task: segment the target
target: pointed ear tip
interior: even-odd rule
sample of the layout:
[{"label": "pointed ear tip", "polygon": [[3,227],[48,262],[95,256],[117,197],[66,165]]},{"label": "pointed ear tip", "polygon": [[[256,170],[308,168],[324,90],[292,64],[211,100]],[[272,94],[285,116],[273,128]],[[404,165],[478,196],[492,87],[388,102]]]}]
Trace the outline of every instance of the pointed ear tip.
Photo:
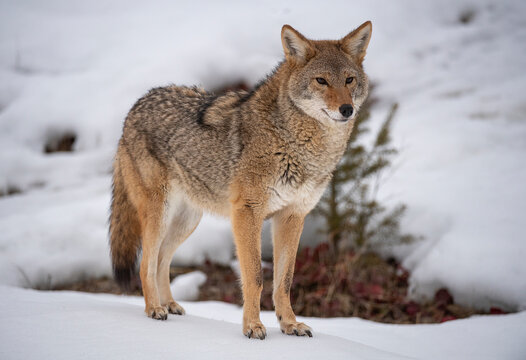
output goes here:
[{"label": "pointed ear tip", "polygon": [[291,26],[287,24],[285,24],[282,26],[282,30],[281,28],[282,33],[287,30],[293,30],[295,29]]}]

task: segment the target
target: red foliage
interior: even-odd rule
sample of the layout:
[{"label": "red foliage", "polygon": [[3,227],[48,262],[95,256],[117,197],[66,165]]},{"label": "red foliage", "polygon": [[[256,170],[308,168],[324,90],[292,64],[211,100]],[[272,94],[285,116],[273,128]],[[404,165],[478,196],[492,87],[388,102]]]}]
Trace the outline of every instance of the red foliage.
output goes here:
[{"label": "red foliage", "polygon": [[491,307],[490,310],[490,314],[494,315],[498,315],[507,314],[507,312],[506,312],[501,309],[497,307]]},{"label": "red foliage", "polygon": [[440,321],[440,323],[443,323],[449,321],[458,319],[456,317],[451,315],[446,315],[448,316],[444,316]]},{"label": "red foliage", "polygon": [[[470,316],[474,311],[455,304],[453,298],[447,289],[439,289],[430,303],[419,303],[407,298],[409,272],[394,260],[386,261],[374,254],[357,254],[351,250],[345,252],[335,253],[326,242],[314,248],[303,248],[297,256],[293,281],[291,288],[291,302],[296,315],[322,317],[337,317],[356,316],[381,322],[398,323],[437,323]],[[238,283],[230,268],[208,263],[202,269],[208,276],[208,280],[201,288],[200,300],[221,300],[241,304],[242,299]],[[272,310],[272,269],[263,269],[264,286],[261,299],[262,310]],[[494,313],[500,313],[501,309],[494,308]]]},{"label": "red foliage", "polygon": [[437,306],[441,307],[445,307],[448,305],[453,304],[453,298],[447,289],[443,288],[437,291],[434,298],[437,305]]}]

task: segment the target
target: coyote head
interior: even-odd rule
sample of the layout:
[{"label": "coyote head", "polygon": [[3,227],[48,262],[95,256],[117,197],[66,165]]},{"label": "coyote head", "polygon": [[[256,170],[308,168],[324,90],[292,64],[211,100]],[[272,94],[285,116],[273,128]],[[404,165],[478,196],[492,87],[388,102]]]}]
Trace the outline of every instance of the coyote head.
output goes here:
[{"label": "coyote head", "polygon": [[368,21],[341,39],[336,41],[328,40],[321,41],[309,40],[287,24],[282,27],[281,37],[286,59],[291,69],[291,74],[287,86],[288,96],[295,105],[308,115],[324,123],[343,123],[354,119],[360,107],[367,97],[368,91],[368,79],[363,70],[362,64],[371,35],[372,29],[372,23]]}]

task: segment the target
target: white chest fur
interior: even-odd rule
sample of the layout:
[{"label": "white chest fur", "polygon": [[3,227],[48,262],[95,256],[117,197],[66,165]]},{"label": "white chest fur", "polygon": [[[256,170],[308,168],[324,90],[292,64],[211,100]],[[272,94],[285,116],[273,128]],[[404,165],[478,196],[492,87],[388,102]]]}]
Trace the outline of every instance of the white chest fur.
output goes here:
[{"label": "white chest fur", "polygon": [[268,211],[271,213],[278,211],[286,207],[294,207],[298,212],[307,213],[317,204],[323,193],[325,187],[310,181],[307,181],[297,187],[289,184],[284,184],[280,181],[275,185],[269,188],[269,192]]}]

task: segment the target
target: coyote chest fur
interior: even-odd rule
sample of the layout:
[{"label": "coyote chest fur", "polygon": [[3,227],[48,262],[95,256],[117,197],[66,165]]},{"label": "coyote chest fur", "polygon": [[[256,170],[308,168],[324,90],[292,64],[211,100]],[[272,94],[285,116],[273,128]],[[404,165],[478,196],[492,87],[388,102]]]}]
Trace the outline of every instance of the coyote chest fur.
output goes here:
[{"label": "coyote chest fur", "polygon": [[330,41],[309,40],[288,25],[283,26],[281,39],[286,59],[251,92],[240,91],[218,96],[195,87],[171,86],[153,89],[133,105],[126,119],[114,163],[113,192],[110,222],[110,243],[115,277],[122,284],[130,283],[139,251],[142,247],[140,274],[145,300],[147,315],[155,319],[166,319],[168,313],[183,314],[184,310],[173,300],[169,285],[169,266],[175,250],[193,231],[199,222],[203,211],[230,217],[240,265],[244,300],[243,331],[249,338],[265,339],[266,331],[259,319],[259,302],[261,290],[260,239],[262,223],[267,218],[272,219],[274,251],[274,302],[279,323],[283,333],[312,336],[312,331],[307,325],[297,322],[290,304],[289,294],[296,253],[304,219],[320,199],[346,147],[358,110],[367,97],[369,83],[361,65],[371,34],[371,23],[367,22],[340,40]]}]

